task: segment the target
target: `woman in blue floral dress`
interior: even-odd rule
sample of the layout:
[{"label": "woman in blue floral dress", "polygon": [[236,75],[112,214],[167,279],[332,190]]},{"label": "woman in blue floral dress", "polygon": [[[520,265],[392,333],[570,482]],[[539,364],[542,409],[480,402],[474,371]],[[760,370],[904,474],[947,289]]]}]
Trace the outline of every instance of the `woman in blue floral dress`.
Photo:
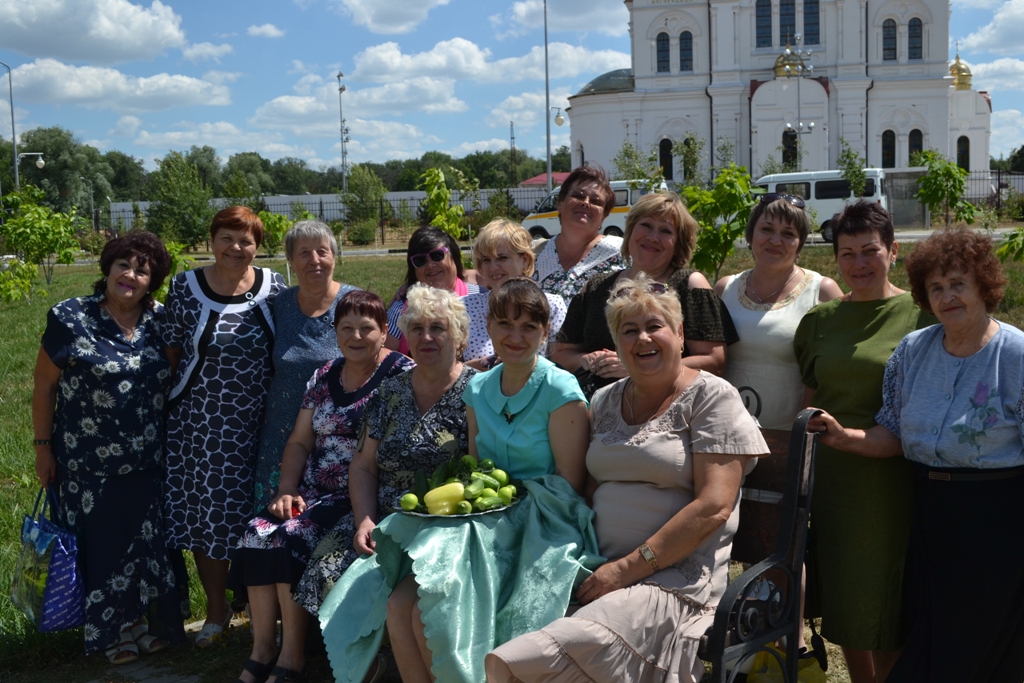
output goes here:
[{"label": "woman in blue floral dress", "polygon": [[160,239],[151,233],[138,231],[107,243],[99,259],[103,278],[92,296],[64,300],[50,310],[36,366],[32,407],[36,455],[36,472],[43,487],[56,486],[59,496],[59,516],[77,536],[86,594],[84,636],[86,654],[104,650],[111,663],[121,664],[136,660],[140,651],[153,652],[184,639],[180,590],[188,588],[176,582],[175,566],[165,546],[162,500],[165,399],[169,391],[170,371],[160,334],[161,306],[151,298],[169,273],[170,258]]},{"label": "woman in blue floral dress", "polygon": [[[406,372],[414,364],[402,354],[383,348],[388,329],[384,304],[378,294],[352,290],[338,301],[334,318],[337,343],[344,355],[318,369],[308,384],[294,429],[284,449],[279,485],[265,513],[249,522],[231,566],[229,587],[248,591],[254,641],[253,650],[240,680],[244,683],[260,683],[273,674],[280,682],[304,670],[304,643],[309,614],[291,598],[291,591],[303,573],[312,554],[325,532],[351,514],[348,486],[348,466],[357,447],[358,431],[365,405],[384,379]],[[276,640],[276,622],[279,611],[282,619],[282,644],[279,652]]]}]

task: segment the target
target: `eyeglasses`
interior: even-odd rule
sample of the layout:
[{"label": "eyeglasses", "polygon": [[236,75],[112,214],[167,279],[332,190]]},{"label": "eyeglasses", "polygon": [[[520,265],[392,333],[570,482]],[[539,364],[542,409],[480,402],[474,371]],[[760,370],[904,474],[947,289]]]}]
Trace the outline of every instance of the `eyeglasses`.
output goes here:
[{"label": "eyeglasses", "polygon": [[797,208],[801,209],[805,209],[805,201],[801,196],[776,193],[766,193],[761,195],[760,199],[760,203],[767,205],[779,200],[784,200]]},{"label": "eyeglasses", "polygon": [[596,208],[604,208],[605,204],[605,201],[595,195],[590,195],[578,189],[577,190],[573,190],[568,193],[569,197],[581,203],[585,202],[589,202],[590,205]]},{"label": "eyeglasses", "polygon": [[446,247],[442,246],[425,253],[416,254],[409,257],[409,261],[414,268],[421,268],[425,266],[429,260],[435,262],[442,262],[450,250]]},{"label": "eyeglasses", "polygon": [[[642,289],[655,294],[664,294],[668,291],[668,287],[664,284],[659,282],[650,282]],[[630,286],[618,290],[612,298],[614,300],[629,295],[638,288],[634,286]]]}]

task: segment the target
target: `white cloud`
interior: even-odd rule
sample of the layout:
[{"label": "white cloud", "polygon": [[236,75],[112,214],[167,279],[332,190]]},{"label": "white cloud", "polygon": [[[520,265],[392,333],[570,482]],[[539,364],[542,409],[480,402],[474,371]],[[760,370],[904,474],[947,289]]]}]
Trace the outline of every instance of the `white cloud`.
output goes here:
[{"label": "white cloud", "polygon": [[998,6],[1004,0],[952,0],[951,3],[954,9],[989,9]]},{"label": "white cloud", "polygon": [[990,155],[996,158],[1008,156],[1013,150],[1024,145],[1024,114],[1018,110],[1009,109],[993,112],[991,122]]},{"label": "white cloud", "polygon": [[1024,60],[1004,57],[989,63],[975,64],[969,65],[972,70],[973,76],[972,85],[975,90],[986,90],[990,92],[1012,90],[1024,91]]},{"label": "white cloud", "polygon": [[91,109],[111,109],[124,112],[154,111],[193,105],[227,105],[232,103],[228,87],[187,76],[162,73],[147,77],[130,76],[111,68],[87,66],[75,67],[50,59],[41,59],[15,68],[15,81],[19,98],[34,103],[76,105]]},{"label": "white cloud", "polygon": [[210,70],[203,74],[202,79],[218,85],[233,82],[239,79],[243,74],[240,72],[228,72],[216,70]]},{"label": "white cloud", "polygon": [[[545,101],[545,95],[544,91],[524,93],[508,97],[496,107],[492,109],[487,119],[488,124],[495,127],[508,126],[509,121],[513,121],[518,129],[525,130],[544,121]],[[568,105],[569,91],[551,94],[551,107],[560,107],[564,110]],[[552,129],[556,127],[552,122]],[[553,111],[550,116],[555,116]]]},{"label": "white cloud", "polygon": [[301,95],[308,95],[312,93],[315,87],[323,83],[323,78],[319,75],[310,73],[303,76],[293,87],[294,91]]},{"label": "white cloud", "polygon": [[180,27],[181,19],[169,6],[154,0],[149,8],[131,3],[127,0],[0,0],[0,43],[7,49],[34,57],[52,58],[69,61],[80,60],[101,64],[152,59],[167,49],[186,46],[185,34]]},{"label": "white cloud", "polygon": [[[369,81],[384,82],[400,81],[414,76],[431,76],[440,78],[471,79],[483,82],[512,82],[527,79],[543,79],[544,59],[543,46],[534,47],[526,55],[490,61],[491,51],[463,38],[440,41],[429,51],[405,55],[397,43],[389,42],[368,48],[354,57],[355,66],[354,77]],[[550,43],[549,49],[551,76],[555,78],[574,77],[582,73],[599,73],[630,66],[630,58],[628,54],[612,50],[593,51],[586,48],[560,43]]]},{"label": "white cloud", "polygon": [[317,65],[308,65],[301,61],[302,60],[293,59],[291,63],[293,67],[287,71],[288,74],[305,73],[309,73],[317,70]]},{"label": "white cloud", "polygon": [[99,150],[103,150],[110,146],[110,140],[89,139],[91,140],[85,140],[83,144],[93,147]]},{"label": "white cloud", "polygon": [[[614,36],[624,35],[628,30],[629,15],[621,0],[559,0],[561,1],[548,3],[548,23],[549,33],[553,31],[594,31]],[[514,3],[508,12],[491,17],[491,23],[497,29],[509,27],[504,33],[514,35],[521,35],[532,29],[542,28],[544,21],[544,0],[520,0]]]},{"label": "white cloud", "polygon": [[[26,131],[36,127],[36,125],[26,125],[25,121],[28,116],[28,111],[20,107],[16,106],[14,111],[16,128],[19,141],[21,137]],[[0,139],[9,140],[8,136],[11,131],[11,113],[9,107],[0,105]]]},{"label": "white cloud", "polygon": [[271,145],[281,144],[281,136],[253,131],[245,131],[229,122],[221,121],[209,123],[199,123],[183,122],[177,125],[180,130],[159,132],[141,131],[133,143],[139,146],[160,149],[186,149],[193,145],[210,145],[216,147],[219,154],[225,158],[238,151],[262,150]]},{"label": "white cloud", "polygon": [[991,22],[971,34],[965,39],[961,41],[961,46],[969,50],[1007,55],[1024,54],[1024,45],[1020,38],[1020,28],[1024,23],[1024,0],[1007,0],[995,13]]},{"label": "white cloud", "polygon": [[509,148],[510,144],[509,140],[497,138],[473,142],[463,142],[447,152],[456,157],[462,157],[475,152],[488,151],[494,152]]},{"label": "white cloud", "polygon": [[438,6],[448,5],[449,0],[371,0],[335,0],[334,5],[344,15],[350,17],[355,25],[364,26],[373,33],[386,34],[401,34],[410,32],[425,20],[430,10]]},{"label": "white cloud", "polygon": [[141,118],[129,115],[121,117],[117,122],[114,128],[107,132],[109,135],[120,137],[128,137],[133,136],[141,125]]},{"label": "white cloud", "polygon": [[212,59],[219,63],[221,57],[233,52],[233,47],[229,44],[214,45],[214,44],[207,42],[189,45],[182,50],[184,58],[193,62],[197,62]]},{"label": "white cloud", "polygon": [[260,26],[252,25],[247,28],[247,35],[252,36],[274,38],[284,37],[285,32],[272,24],[267,23]]}]

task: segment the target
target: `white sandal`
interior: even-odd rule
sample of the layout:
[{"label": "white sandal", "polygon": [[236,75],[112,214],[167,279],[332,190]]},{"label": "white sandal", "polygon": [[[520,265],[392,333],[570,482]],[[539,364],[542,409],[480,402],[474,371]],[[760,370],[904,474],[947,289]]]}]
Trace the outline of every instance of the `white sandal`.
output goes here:
[{"label": "white sandal", "polygon": [[139,650],[133,638],[130,630],[120,631],[120,635],[118,643],[112,647],[105,650],[105,655],[110,663],[116,665],[128,664],[136,661],[139,657]]},{"label": "white sandal", "polygon": [[170,642],[165,639],[149,634],[148,629],[148,623],[142,622],[130,628],[131,635],[139,651],[146,654],[152,654],[169,647]]},{"label": "white sandal", "polygon": [[223,632],[229,627],[233,613],[229,610],[223,624],[218,624],[206,621],[201,629],[197,634],[195,640],[195,645],[201,649],[205,649],[218,641],[223,637]]}]

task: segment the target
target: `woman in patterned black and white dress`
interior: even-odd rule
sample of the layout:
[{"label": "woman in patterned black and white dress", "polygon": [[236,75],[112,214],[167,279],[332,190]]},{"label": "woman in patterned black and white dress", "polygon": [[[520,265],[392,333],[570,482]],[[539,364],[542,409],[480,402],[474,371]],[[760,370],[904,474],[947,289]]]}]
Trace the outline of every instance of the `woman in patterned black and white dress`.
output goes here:
[{"label": "woman in patterned black and white dress", "polygon": [[174,372],[167,422],[167,451],[166,510],[169,548],[192,550],[207,599],[207,619],[195,641],[199,647],[212,645],[229,623],[231,611],[225,595],[229,555],[245,529],[251,507],[252,480],[259,432],[273,370],[271,355],[274,334],[271,303],[285,285],[280,275],[268,269],[251,267],[264,233],[262,222],[249,208],[234,206],[219,211],[214,218],[210,230],[215,265],[179,274],[173,279],[167,300],[164,339]]}]

